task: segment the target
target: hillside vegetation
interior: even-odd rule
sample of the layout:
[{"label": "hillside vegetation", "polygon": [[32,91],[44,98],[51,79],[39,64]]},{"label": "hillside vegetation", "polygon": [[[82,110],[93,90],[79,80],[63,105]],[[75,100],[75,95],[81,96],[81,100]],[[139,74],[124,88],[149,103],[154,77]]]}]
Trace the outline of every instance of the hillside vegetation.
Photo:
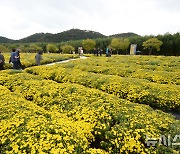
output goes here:
[{"label": "hillside vegetation", "polygon": [[[72,29],[71,29],[60,33],[55,34],[47,33],[37,33],[26,37],[19,40],[11,40],[6,38],[0,37],[0,43],[12,43],[10,42],[19,43],[25,43],[42,42],[64,42],[72,40],[80,40],[89,38],[90,39],[103,38],[108,37],[98,32],[88,30]],[[131,33],[124,33],[120,34],[117,34],[109,36],[110,37],[123,37],[138,36],[137,34]]]},{"label": "hillside vegetation", "polygon": [[[121,44],[124,42],[128,42],[127,48],[124,48],[123,45],[122,45],[116,49],[113,49],[113,54],[129,54],[131,44],[137,44],[137,51],[141,51],[139,53],[143,54],[144,55],[149,54],[156,55],[175,56],[179,56],[180,54],[180,33],[170,34],[169,33],[162,35],[152,36],[154,35],[146,36],[139,36],[138,34],[132,33],[126,33],[116,34],[108,36],[106,36],[98,32],[84,30],[76,29],[72,29],[70,30],[55,34],[47,33],[38,33],[19,40],[12,40],[2,37],[0,37],[0,50],[4,51],[5,52],[9,52],[14,48],[20,48],[25,52],[35,52],[41,50],[45,52],[61,52],[62,46],[67,45],[71,45],[78,53],[78,47],[84,46],[82,44],[83,40],[91,39],[95,41],[95,45],[90,51],[85,49],[84,52],[87,53],[93,53],[94,48],[98,48],[102,49],[104,54],[107,46],[108,48],[112,42],[113,39],[119,39]],[[152,48],[151,46],[151,51],[149,51],[149,47],[147,43],[151,40],[151,44],[154,39],[162,42],[160,47],[156,47],[156,42],[154,42]],[[53,44],[55,49],[56,50],[52,51],[47,50],[47,45],[49,44]],[[145,41],[146,43],[146,47],[144,46]],[[69,53],[71,52],[67,52],[65,53]]]}]

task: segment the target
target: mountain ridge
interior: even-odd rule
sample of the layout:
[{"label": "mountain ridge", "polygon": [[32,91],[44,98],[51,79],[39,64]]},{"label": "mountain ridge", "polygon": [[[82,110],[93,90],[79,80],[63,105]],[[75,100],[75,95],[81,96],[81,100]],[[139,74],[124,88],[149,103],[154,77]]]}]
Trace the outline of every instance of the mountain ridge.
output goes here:
[{"label": "mountain ridge", "polygon": [[15,41],[16,40],[11,39],[1,36],[0,37],[0,43],[7,43]]},{"label": "mountain ridge", "polygon": [[58,33],[54,34],[50,33],[36,33],[21,39],[17,40],[10,39],[5,37],[1,37],[0,35],[0,43],[27,43],[50,42],[63,42],[75,40],[80,40],[89,38],[90,39],[102,38],[111,37],[125,37],[138,36],[140,35],[131,32],[125,33],[121,33],[107,36],[102,34],[101,33],[90,30],[86,30],[74,29],[74,28],[72,29]]}]

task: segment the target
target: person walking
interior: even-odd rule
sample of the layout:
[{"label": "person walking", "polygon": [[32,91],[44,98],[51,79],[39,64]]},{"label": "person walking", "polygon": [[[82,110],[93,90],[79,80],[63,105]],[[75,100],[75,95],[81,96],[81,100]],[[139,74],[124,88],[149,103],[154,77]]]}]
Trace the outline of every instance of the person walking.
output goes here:
[{"label": "person walking", "polygon": [[100,49],[100,56],[102,56],[103,51],[104,50]]},{"label": "person walking", "polygon": [[112,48],[110,48],[108,53],[108,57],[111,57],[112,53]]},{"label": "person walking", "polygon": [[17,56],[16,49],[12,49],[12,50],[9,62],[10,64],[12,61],[13,65],[13,69],[18,69],[18,65],[17,61],[18,57]]},{"label": "person walking", "polygon": [[109,50],[107,46],[106,51],[106,57],[110,56],[109,55]]},{"label": "person walking", "polygon": [[20,69],[22,69],[22,65],[20,59],[20,51],[22,50],[18,49],[16,50],[17,62],[17,67]]},{"label": "person walking", "polygon": [[97,54],[97,51],[95,47],[93,52],[94,56]]},{"label": "person walking", "polygon": [[96,55],[97,53],[97,56],[99,56],[100,50],[98,47],[97,51]]},{"label": "person walking", "polygon": [[80,55],[81,56],[83,56],[83,48],[81,48]]},{"label": "person walking", "polygon": [[35,58],[36,64],[39,65],[40,65],[40,61],[43,60],[42,55],[42,51],[40,51],[36,54]]},{"label": "person walking", "polygon": [[1,49],[0,51],[0,70],[4,70],[5,59],[1,52]]}]

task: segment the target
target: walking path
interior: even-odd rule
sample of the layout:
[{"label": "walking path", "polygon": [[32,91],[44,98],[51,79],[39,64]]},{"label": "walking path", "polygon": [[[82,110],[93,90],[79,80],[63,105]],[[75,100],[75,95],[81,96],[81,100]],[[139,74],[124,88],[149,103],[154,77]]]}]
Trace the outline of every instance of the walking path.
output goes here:
[{"label": "walking path", "polygon": [[[58,61],[60,62],[55,62],[47,64],[44,65],[49,66],[56,64],[63,63],[64,63],[75,60],[77,59],[67,59],[69,60]],[[81,59],[85,59],[89,57],[81,56],[80,57]]]}]

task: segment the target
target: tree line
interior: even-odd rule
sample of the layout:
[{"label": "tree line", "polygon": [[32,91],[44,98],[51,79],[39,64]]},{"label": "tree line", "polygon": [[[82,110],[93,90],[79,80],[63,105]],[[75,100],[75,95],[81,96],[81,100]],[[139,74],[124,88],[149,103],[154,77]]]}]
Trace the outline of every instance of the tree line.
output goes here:
[{"label": "tree line", "polygon": [[38,43],[1,43],[0,46],[0,50],[4,52],[10,52],[14,48],[19,48],[24,52],[35,52],[39,51],[55,53],[72,53],[73,51],[78,52],[78,47],[83,47],[84,51],[84,53],[93,53],[94,48],[99,48],[103,50],[103,53],[105,53],[105,49],[108,47],[112,49],[114,55],[115,54],[129,54],[130,48],[130,44],[137,44],[137,51],[141,51],[141,54],[146,55],[150,54],[155,55],[175,56],[179,56],[180,54],[180,33],[172,34],[166,33],[168,34],[153,36],[143,36],[121,37],[108,37],[104,38],[92,39],[76,40],[57,43],[42,42]]}]

